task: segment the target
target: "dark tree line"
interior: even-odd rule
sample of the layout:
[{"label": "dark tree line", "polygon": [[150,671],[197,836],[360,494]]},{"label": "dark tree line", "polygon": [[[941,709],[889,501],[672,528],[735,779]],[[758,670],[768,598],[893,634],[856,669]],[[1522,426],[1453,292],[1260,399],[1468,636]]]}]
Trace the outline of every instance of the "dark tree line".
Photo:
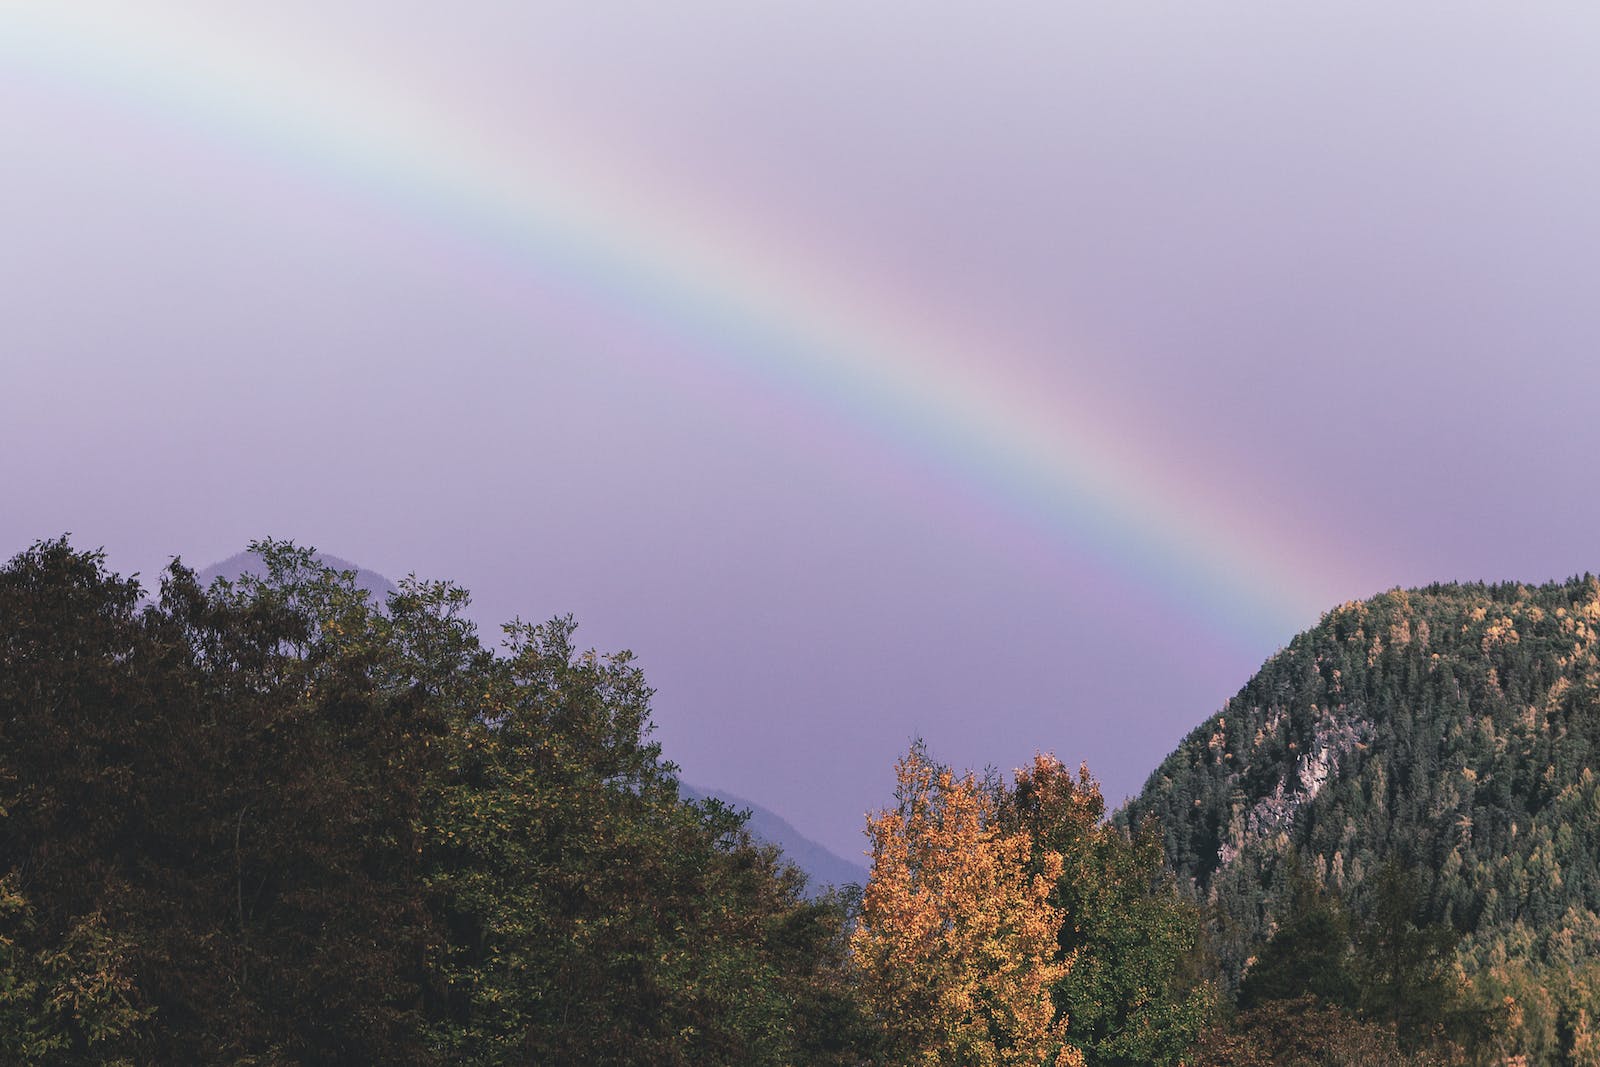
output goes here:
[{"label": "dark tree line", "polygon": [[0,1062],[33,1064],[300,1063],[899,1065],[912,1053],[924,1063],[1029,1063],[1034,1050],[1089,1067],[1290,1063],[1600,1062],[1600,786],[1589,766],[1600,756],[1600,585],[1589,579],[1554,587],[1443,587],[1342,607],[1292,644],[1158,770],[1142,798],[1109,823],[1094,779],[1041,755],[1011,781],[962,778],[928,763],[929,818],[883,813],[869,909],[847,895],[807,898],[802,875],[745,833],[741,815],[714,801],[688,802],[650,733],[650,690],[629,657],[581,650],[570,619],[511,624],[495,649],[480,641],[459,588],[409,579],[382,605],[304,548],[261,542],[266,574],[206,588],[175,562],[154,598],[63,540],[40,543],[0,568]]},{"label": "dark tree line", "polygon": [[384,606],[289,544],[260,544],[269,574],[207,591],[175,564],[148,605],[136,583],[108,573],[99,554],[43,542],[0,569],[0,1061],[26,1063],[829,1063],[868,1042],[844,979],[844,907],[837,898],[805,899],[801,875],[747,838],[734,811],[680,800],[673,768],[648,739],[650,691],[628,658],[577,651],[570,620],[511,627],[503,654],[487,651],[462,615],[466,594],[446,585],[410,581]]},{"label": "dark tree line", "polygon": [[[650,733],[650,690],[629,657],[580,650],[571,619],[508,626],[497,650],[480,643],[459,588],[409,579],[382,604],[306,550],[276,541],[255,545],[266,573],[204,588],[175,562],[148,603],[136,581],[109,573],[102,557],[59,540],[38,544],[0,569],[0,1063],[842,1064],[899,1066],[905,1033],[936,1034],[974,1006],[938,995],[928,1018],[904,1019],[851,950],[859,896],[806,897],[802,874],[747,837],[740,814],[714,801],[688,802]],[[958,871],[1001,856],[982,842],[1005,838],[1012,871],[990,868],[995,883],[1023,887],[1030,915],[1057,923],[1029,934],[1043,975],[1069,976],[1041,990],[1035,1023],[1089,1065],[1174,1064],[1199,1033],[1215,997],[1196,967],[1197,911],[1179,897],[1151,829],[1130,835],[1106,823],[1097,785],[1043,758],[1011,788],[989,782],[971,856],[929,841]],[[964,925],[963,907],[1003,945],[1014,915],[980,893],[937,905]],[[1004,987],[1015,960],[949,960],[949,975],[989,973]],[[1017,1063],[1021,1048],[994,1034],[979,1043]],[[879,893],[916,914],[930,897]]]}]

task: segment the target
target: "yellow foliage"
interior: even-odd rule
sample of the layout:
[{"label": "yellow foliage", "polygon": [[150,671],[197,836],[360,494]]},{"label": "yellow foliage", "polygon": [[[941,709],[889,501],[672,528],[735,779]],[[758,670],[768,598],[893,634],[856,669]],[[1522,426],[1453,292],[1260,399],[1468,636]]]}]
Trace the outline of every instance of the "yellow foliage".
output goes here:
[{"label": "yellow foliage", "polygon": [[896,765],[898,806],[868,818],[873,863],[851,947],[865,980],[864,998],[886,1027],[899,1062],[935,1067],[997,1067],[1015,1065],[1081,1066],[1082,1055],[1064,1042],[1065,1019],[1056,1019],[1049,988],[1065,974],[1069,963],[1058,958],[1058,937],[1063,915],[1047,901],[1061,870],[1061,855],[1047,852],[1043,869],[1029,872],[1033,841],[1025,831],[1005,833],[997,824],[994,796],[967,774],[959,777],[930,763],[916,746]]}]

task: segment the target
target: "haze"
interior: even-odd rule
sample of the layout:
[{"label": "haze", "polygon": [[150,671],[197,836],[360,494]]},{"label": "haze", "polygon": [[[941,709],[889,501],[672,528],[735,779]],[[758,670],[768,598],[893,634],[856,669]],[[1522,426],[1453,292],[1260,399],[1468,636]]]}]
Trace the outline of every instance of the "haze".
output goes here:
[{"label": "haze", "polygon": [[[842,854],[859,855],[864,812],[887,801],[893,760],[916,734],[951,763],[1011,769],[1041,749],[1089,766],[1119,799],[1279,646],[1338,601],[1442,579],[1549,579],[1597,569],[1600,291],[1600,16],[1585,5],[1020,5],[366,3],[179,4],[150,0],[134,15],[90,3],[0,6],[0,551],[63,532],[151,579],[174,553],[202,567],[265,535],[295,538],[388,575],[448,577],[472,589],[482,624],[573,612],[588,644],[634,650],[657,689],[657,737],[689,781],[751,798]],[[731,286],[748,271],[795,282],[780,301],[795,320],[846,297],[949,342],[974,377],[1095,432],[1076,463],[1115,474],[1147,505],[1129,510],[989,463],[968,467],[874,400],[795,386],[809,354],[788,363],[625,280],[634,253],[705,288],[720,321],[766,321]],[[574,253],[501,238],[502,213],[419,172],[433,130],[505,149],[532,200],[565,218],[540,189],[568,189],[592,210]],[[915,394],[917,346],[903,333],[893,387]],[[696,277],[702,239],[723,273]],[[928,383],[955,380],[930,354]]]}]

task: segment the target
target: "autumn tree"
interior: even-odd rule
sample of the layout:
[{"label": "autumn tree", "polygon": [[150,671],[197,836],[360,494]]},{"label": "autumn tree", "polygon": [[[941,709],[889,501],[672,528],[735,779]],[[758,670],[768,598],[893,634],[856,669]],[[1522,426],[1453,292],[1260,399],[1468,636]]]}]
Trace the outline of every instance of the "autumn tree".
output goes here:
[{"label": "autumn tree", "polygon": [[994,1065],[1083,1064],[1080,1052],[1065,1041],[1065,1023],[1055,1012],[1050,989],[1066,974],[1070,962],[1057,956],[1061,913],[1049,900],[1062,868],[1059,854],[1034,855],[1032,837],[1024,830],[1005,831],[999,824],[996,793],[973,779],[932,762],[919,742],[896,764],[896,805],[867,820],[873,865],[850,944],[865,980],[863,998],[886,1030],[890,1063],[984,1067]]}]

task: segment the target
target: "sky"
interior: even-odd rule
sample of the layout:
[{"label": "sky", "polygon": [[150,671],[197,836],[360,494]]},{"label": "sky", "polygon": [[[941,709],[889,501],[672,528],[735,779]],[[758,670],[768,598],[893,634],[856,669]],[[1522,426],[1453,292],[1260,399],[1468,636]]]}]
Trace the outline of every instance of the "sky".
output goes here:
[{"label": "sky", "polygon": [[1269,656],[1339,602],[1444,579],[1544,581],[1600,569],[1600,357],[1600,13],[1586,4],[1285,5],[556,3],[343,0],[121,4],[0,2],[0,557],[61,533],[152,580],[173,556],[203,567],[264,536],[294,538],[386,574],[449,578],[471,589],[481,625],[573,613],[585,644],[633,651],[655,688],[655,737],[689,782],[750,798],[843,855],[860,854],[865,814],[890,799],[893,762],[916,736],[952,765],[1010,770],[1040,749],[1089,766],[1117,802]]}]

